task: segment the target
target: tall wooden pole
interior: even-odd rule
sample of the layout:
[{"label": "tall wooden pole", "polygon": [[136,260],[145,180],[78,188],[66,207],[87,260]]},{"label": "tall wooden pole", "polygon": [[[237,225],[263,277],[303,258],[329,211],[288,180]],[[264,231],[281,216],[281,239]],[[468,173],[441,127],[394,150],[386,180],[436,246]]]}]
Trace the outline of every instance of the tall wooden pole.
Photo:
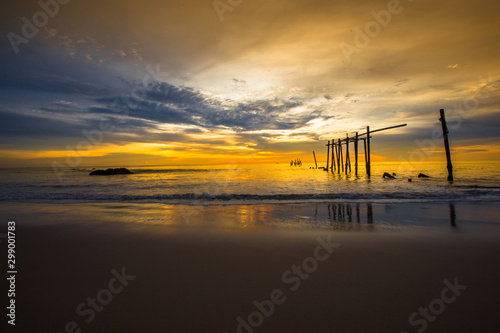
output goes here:
[{"label": "tall wooden pole", "polygon": [[446,154],[447,161],[448,177],[448,181],[452,181],[454,180],[453,173],[453,169],[451,159],[450,149],[449,145],[448,134],[449,132],[447,127],[444,109],[440,109],[440,120],[442,125],[442,129]]},{"label": "tall wooden pole", "polygon": [[331,163],[330,167],[332,173],[333,172],[334,166],[334,139],[332,139],[331,142]]},{"label": "tall wooden pole", "polygon": [[367,176],[370,177],[371,177],[371,162],[370,139],[370,128],[371,127],[367,126],[367,164]]},{"label": "tall wooden pole", "polygon": [[315,157],[315,153],[313,150],[313,154],[315,163],[316,169],[319,168],[317,166],[316,155]]},{"label": "tall wooden pole", "polygon": [[347,133],[346,135],[346,156],[345,171],[346,175],[348,172],[348,168],[350,160],[349,151],[349,137]]},{"label": "tall wooden pole", "polygon": [[342,140],[338,139],[340,151],[340,159],[342,170],[343,173],[344,171],[343,156],[343,151],[341,141]]},{"label": "tall wooden pole", "polygon": [[337,168],[337,172],[340,173],[340,167],[342,155],[342,146],[339,139],[337,146]]},{"label": "tall wooden pole", "polygon": [[359,140],[358,132],[356,132],[355,143],[355,174],[357,177],[358,173],[358,138]]},{"label": "tall wooden pole", "polygon": [[366,172],[368,172],[367,169],[368,162],[367,157],[367,152],[366,139],[363,139],[364,147],[364,154],[365,164]]},{"label": "tall wooden pole", "polygon": [[337,171],[340,172],[340,168],[339,159],[340,158],[339,145],[337,144],[335,145],[336,155],[336,163]]},{"label": "tall wooden pole", "polygon": [[[332,172],[337,169],[336,164],[336,154],[337,148],[335,142],[332,146],[332,163],[333,167]],[[333,140],[332,140],[333,142],[335,141]]]},{"label": "tall wooden pole", "polygon": [[326,145],[327,147],[327,158],[326,171],[328,171],[329,165],[329,160],[330,144],[330,140],[328,140],[328,144]]}]

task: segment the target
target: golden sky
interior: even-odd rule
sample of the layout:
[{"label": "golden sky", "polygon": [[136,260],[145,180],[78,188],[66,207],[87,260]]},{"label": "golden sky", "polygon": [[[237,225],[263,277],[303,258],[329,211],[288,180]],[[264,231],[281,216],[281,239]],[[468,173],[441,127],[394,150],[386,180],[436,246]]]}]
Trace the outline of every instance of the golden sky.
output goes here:
[{"label": "golden sky", "polygon": [[326,140],[364,131],[368,125],[373,129],[406,123],[407,127],[373,135],[373,154],[380,160],[407,160],[419,155],[431,160],[443,158],[443,145],[440,136],[439,109],[446,109],[454,158],[464,160],[500,159],[499,134],[500,116],[499,3],[495,1],[308,1],[212,0],[180,1],[69,1],[66,5],[50,0],[43,7],[36,1],[21,1],[2,4],[0,64],[0,111],[2,118],[0,158],[4,166],[36,165],[49,167],[54,161],[66,166],[111,165],[156,165],[245,162],[285,162],[297,157],[312,161],[312,149],[324,155]]}]

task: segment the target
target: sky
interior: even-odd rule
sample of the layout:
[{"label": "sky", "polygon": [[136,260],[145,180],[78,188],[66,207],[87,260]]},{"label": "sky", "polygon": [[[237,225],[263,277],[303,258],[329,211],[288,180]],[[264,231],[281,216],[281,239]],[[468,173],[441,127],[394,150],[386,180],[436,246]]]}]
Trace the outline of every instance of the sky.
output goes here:
[{"label": "sky", "polygon": [[406,161],[441,160],[445,157],[438,110],[445,108],[453,160],[500,160],[500,3],[496,1],[363,0],[359,1],[279,0],[106,1],[86,0],[20,0],[0,4],[0,163],[7,167],[56,165],[64,167],[285,162],[298,158],[311,163],[313,149],[324,161],[327,141],[366,131],[406,123],[406,127],[372,134],[372,161]]}]

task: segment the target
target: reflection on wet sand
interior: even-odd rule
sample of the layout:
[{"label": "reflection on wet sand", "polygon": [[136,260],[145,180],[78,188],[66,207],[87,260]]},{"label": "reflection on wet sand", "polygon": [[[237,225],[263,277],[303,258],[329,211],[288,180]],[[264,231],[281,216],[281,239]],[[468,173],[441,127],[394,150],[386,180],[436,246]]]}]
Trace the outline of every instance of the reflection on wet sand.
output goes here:
[{"label": "reflection on wet sand", "polygon": [[[331,203],[327,205],[328,215],[328,220],[331,226],[334,230],[339,229],[352,229],[353,227],[351,223],[354,221],[357,223],[357,229],[361,229],[361,222],[365,221],[368,226],[368,230],[374,230],[373,219],[373,207],[371,203],[363,204],[358,203],[354,204],[344,203]],[[317,215],[317,208],[316,213],[315,218]],[[349,224],[344,224],[347,222]]]},{"label": "reflection on wet sand", "polygon": [[[331,203],[327,205],[327,209],[328,215],[327,219],[329,223],[334,230],[340,229],[345,230],[363,229],[365,226],[367,230],[375,230],[374,217],[374,208],[372,203],[357,203],[353,204],[347,203]],[[454,203],[449,203],[448,207],[449,209],[449,214],[450,226],[453,228],[457,228],[456,219],[457,221],[457,216]],[[318,205],[316,205],[314,218],[318,218]],[[356,222],[356,225],[353,225],[352,222]]]},{"label": "reflection on wet sand", "polygon": [[449,204],[450,214],[450,223],[453,228],[455,228],[457,227],[456,222],[456,218],[455,205],[452,203]]}]

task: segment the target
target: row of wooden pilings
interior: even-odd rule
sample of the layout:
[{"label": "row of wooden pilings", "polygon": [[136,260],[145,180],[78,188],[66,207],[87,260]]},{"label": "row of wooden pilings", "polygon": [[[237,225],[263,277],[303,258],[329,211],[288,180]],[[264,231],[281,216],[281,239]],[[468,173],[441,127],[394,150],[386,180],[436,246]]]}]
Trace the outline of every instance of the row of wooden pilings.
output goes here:
[{"label": "row of wooden pilings", "polygon": [[[373,133],[386,130],[407,126],[407,124],[403,124],[401,125],[393,126],[372,131],[370,131],[370,127],[368,125],[367,128],[366,133],[361,133],[360,135],[357,131],[353,137],[349,137],[348,133],[344,139],[338,138],[337,140],[333,139],[326,144],[327,148],[327,161],[325,171],[338,172],[336,173],[344,172],[347,174],[352,171],[351,165],[350,148],[350,143],[354,143],[354,156],[355,164],[354,162],[355,175],[358,176],[358,165],[359,141],[363,141],[364,149],[364,157],[367,177],[371,177],[371,145],[370,140]],[[345,146],[345,155],[344,157],[343,146]],[[313,152],[315,160],[316,161],[315,153]]]},{"label": "row of wooden pilings", "polygon": [[[354,152],[355,164],[354,162],[355,175],[358,175],[358,162],[359,140],[363,141],[364,147],[364,152],[366,171],[367,176],[371,176],[371,168],[370,153],[371,149],[370,144],[370,126],[367,127],[366,137],[361,137],[357,131],[352,139],[347,133],[345,139],[329,140],[327,144],[327,157],[326,170],[337,171],[338,173],[343,172],[347,173],[352,171],[349,145],[352,141],[354,145]],[[345,160],[344,158],[343,147],[345,144]],[[331,157],[330,154],[330,149],[331,151]]]}]

